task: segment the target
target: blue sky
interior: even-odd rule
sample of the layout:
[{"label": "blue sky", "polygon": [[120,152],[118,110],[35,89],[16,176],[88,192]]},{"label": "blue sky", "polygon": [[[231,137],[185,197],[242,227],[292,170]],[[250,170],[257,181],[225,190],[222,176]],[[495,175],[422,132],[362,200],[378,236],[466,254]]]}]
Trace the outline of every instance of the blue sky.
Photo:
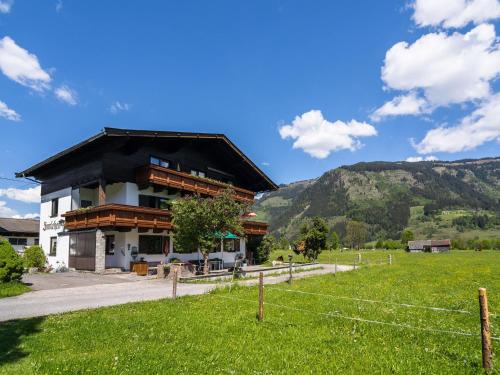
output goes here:
[{"label": "blue sky", "polygon": [[35,186],[25,181],[12,181],[14,173],[100,131],[104,126],[225,133],[278,184],[315,177],[336,166],[374,160],[396,161],[411,158],[437,158],[441,160],[497,156],[500,136],[500,98],[497,79],[500,74],[500,56],[498,38],[500,7],[498,0],[394,1],[251,1],[165,1],[136,2],[0,0],[0,178],[0,216],[28,215],[38,211]]}]

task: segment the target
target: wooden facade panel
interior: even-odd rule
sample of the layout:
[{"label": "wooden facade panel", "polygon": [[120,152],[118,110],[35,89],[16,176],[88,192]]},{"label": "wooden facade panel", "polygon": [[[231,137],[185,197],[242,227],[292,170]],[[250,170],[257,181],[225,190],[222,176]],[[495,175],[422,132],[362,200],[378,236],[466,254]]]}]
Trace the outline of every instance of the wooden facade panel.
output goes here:
[{"label": "wooden facade panel", "polygon": [[[65,228],[68,230],[76,230],[96,228],[138,228],[158,230],[168,230],[172,229],[171,215],[169,211],[158,209],[116,204],[109,204],[92,208],[72,211],[63,214],[65,221]],[[250,221],[243,221],[244,234],[249,235],[266,235],[268,226],[266,223]]]}]

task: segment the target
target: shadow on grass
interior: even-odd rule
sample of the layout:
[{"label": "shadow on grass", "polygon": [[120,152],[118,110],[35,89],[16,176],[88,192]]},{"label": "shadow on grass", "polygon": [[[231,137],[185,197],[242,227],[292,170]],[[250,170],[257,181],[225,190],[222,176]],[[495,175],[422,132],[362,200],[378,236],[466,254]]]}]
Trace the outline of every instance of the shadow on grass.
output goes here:
[{"label": "shadow on grass", "polygon": [[43,317],[29,319],[17,320],[4,322],[0,322],[0,368],[5,364],[17,361],[29,355],[29,353],[24,351],[21,347],[22,342],[24,337],[35,334],[41,331],[40,326],[44,319]]}]

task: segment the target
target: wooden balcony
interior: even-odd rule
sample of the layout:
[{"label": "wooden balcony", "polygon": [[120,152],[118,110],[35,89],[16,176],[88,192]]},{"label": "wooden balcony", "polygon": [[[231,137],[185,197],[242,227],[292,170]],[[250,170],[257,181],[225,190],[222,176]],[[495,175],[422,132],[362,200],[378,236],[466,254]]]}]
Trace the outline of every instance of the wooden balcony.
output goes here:
[{"label": "wooden balcony", "polygon": [[243,225],[244,233],[247,235],[265,235],[267,234],[268,224],[263,222],[249,221],[243,221]]},{"label": "wooden balcony", "polygon": [[141,189],[145,188],[151,184],[174,188],[186,191],[197,193],[203,195],[214,196],[218,194],[222,191],[228,188],[232,188],[235,193],[235,199],[241,202],[253,204],[256,193],[242,188],[236,187],[214,180],[191,175],[187,173],[174,170],[154,165],[148,165],[138,169],[136,175],[137,186]]},{"label": "wooden balcony", "polygon": [[[65,229],[70,230],[77,230],[99,228],[121,229],[125,230],[135,228],[159,230],[159,231],[172,229],[171,215],[169,211],[159,209],[117,204],[107,204],[105,205],[84,209],[69,211],[62,215],[65,219]],[[249,235],[266,235],[268,226],[266,223],[251,221],[243,221],[244,234]]]},{"label": "wooden balcony", "polygon": [[85,209],[70,211],[62,215],[65,219],[65,229],[71,230],[95,228],[138,228],[162,230],[167,230],[172,229],[172,225],[169,211],[158,209],[116,204],[107,204],[101,206]]}]

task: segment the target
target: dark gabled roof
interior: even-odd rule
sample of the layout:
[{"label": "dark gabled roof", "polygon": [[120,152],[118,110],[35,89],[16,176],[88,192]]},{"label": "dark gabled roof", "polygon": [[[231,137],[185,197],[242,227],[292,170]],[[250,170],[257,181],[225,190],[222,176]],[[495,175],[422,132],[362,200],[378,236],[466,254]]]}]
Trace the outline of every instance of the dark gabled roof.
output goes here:
[{"label": "dark gabled roof", "polygon": [[231,141],[224,134],[212,133],[204,133],[182,132],[166,131],[140,130],[124,129],[105,127],[101,132],[42,161],[21,172],[16,172],[16,177],[28,177],[33,176],[52,163],[86,146],[97,142],[106,137],[141,137],[164,138],[179,138],[202,139],[213,139],[222,140],[258,174],[265,180],[270,190],[274,190],[279,187],[262,171]]},{"label": "dark gabled roof", "polygon": [[39,219],[27,219],[5,218],[0,218],[0,235],[3,233],[39,233]]}]

